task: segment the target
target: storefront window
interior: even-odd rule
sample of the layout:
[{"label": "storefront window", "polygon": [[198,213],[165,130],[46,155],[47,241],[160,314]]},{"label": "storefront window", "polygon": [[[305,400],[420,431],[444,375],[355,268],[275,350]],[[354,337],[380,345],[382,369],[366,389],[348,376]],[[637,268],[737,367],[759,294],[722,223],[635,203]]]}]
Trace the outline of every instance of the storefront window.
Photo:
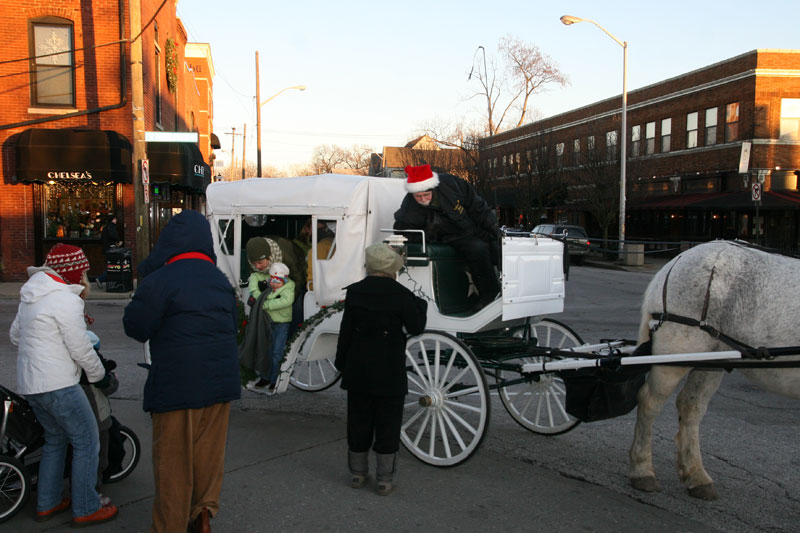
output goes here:
[{"label": "storefront window", "polygon": [[52,183],[44,186],[45,195],[45,238],[66,238],[100,239],[101,228],[108,215],[115,211],[115,184],[97,185],[89,183]]}]

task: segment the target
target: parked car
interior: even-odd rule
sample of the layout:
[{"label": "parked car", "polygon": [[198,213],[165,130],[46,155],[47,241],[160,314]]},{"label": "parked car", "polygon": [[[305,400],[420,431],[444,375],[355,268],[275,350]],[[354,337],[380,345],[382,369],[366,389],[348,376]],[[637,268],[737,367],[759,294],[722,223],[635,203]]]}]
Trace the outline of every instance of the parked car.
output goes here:
[{"label": "parked car", "polygon": [[543,235],[550,237],[564,237],[566,232],[566,236],[568,247],[568,253],[571,261],[575,264],[582,264],[585,258],[589,253],[590,242],[584,228],[576,225],[552,224],[540,224],[533,228],[531,233]]}]

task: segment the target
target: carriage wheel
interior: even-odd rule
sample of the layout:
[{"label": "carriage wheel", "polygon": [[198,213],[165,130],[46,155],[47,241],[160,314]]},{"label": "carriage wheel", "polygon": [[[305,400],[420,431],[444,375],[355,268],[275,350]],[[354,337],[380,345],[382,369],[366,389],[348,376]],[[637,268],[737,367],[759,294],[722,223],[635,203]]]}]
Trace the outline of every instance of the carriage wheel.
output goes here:
[{"label": "carriage wheel", "polygon": [[424,462],[437,467],[451,467],[466,461],[474,454],[485,436],[490,417],[488,386],[482,368],[468,347],[451,335],[427,331],[408,340],[406,347],[406,356],[409,393],[406,398],[401,429],[401,442],[411,453]]},{"label": "carriage wheel", "polygon": [[327,389],[338,381],[340,374],[336,369],[334,365],[335,353],[328,358],[311,361],[296,361],[290,380],[290,384],[296,388],[308,392],[318,392]]},{"label": "carriage wheel", "polygon": [[29,474],[26,468],[21,461],[12,456],[0,456],[0,523],[4,522],[12,517],[24,506],[30,493],[31,487],[31,482]]},{"label": "carriage wheel", "polygon": [[[308,392],[317,392],[325,390],[335,384],[341,376],[334,365],[339,326],[337,321],[333,332],[324,322],[317,322],[315,326],[310,327],[299,335],[287,350],[287,356],[293,352],[297,353],[289,383],[297,389]],[[306,322],[313,322],[317,320],[340,320],[343,309],[331,311],[324,308],[316,315],[309,318]],[[316,346],[315,350],[323,352],[309,355],[312,346]]]},{"label": "carriage wheel", "polygon": [[[504,407],[515,421],[532,432],[550,436],[562,434],[576,427],[581,422],[566,412],[566,388],[562,379],[554,373],[540,375],[535,379],[499,388],[499,395]],[[538,346],[564,349],[581,345],[583,342],[577,333],[564,324],[555,320],[544,318],[531,324],[531,337],[537,338]],[[540,357],[527,356],[504,360],[508,364],[518,364],[535,363],[553,359]],[[499,370],[497,380],[500,384],[505,380],[519,379],[521,373],[507,370]],[[521,336],[523,332],[519,332],[516,336]]]}]

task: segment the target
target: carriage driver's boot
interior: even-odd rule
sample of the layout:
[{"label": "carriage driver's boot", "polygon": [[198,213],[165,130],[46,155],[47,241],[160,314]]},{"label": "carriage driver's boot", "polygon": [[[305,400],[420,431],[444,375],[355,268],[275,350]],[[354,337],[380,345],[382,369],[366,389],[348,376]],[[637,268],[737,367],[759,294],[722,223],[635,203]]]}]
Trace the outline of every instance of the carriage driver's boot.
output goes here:
[{"label": "carriage driver's boot", "polygon": [[367,482],[369,466],[368,464],[369,452],[358,452],[348,451],[348,466],[351,473],[351,488],[360,488]]},{"label": "carriage driver's boot", "polygon": [[396,453],[388,454],[384,454],[376,453],[377,464],[376,469],[376,492],[380,495],[385,496],[391,493],[393,489],[393,476],[395,472],[396,460]]}]

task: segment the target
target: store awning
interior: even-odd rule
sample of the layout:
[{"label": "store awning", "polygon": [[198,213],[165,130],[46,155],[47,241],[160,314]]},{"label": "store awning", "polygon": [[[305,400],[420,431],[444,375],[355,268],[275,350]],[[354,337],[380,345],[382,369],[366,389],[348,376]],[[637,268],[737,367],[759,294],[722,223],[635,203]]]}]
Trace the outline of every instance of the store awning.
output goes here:
[{"label": "store awning", "polygon": [[221,149],[221,145],[219,139],[217,135],[213,133],[210,133],[210,145],[212,149]]},{"label": "store awning", "polygon": [[132,183],[132,147],[127,138],[116,132],[107,130],[55,129],[39,129],[35,128],[26,130],[19,135],[16,145],[16,179],[22,182],[46,182],[52,180],[77,181],[109,181],[121,183]]},{"label": "store awning", "polygon": [[150,179],[151,183],[168,183],[173,187],[177,187],[203,193],[211,180],[211,170],[209,165],[205,162],[197,144],[193,143],[165,142],[147,142],[147,152],[149,163]]},{"label": "store awning", "polygon": [[[677,209],[702,209],[735,210],[755,208],[750,191],[740,191],[736,192],[691,194],[662,196],[642,202],[629,202],[629,210]],[[786,190],[766,191],[762,194],[761,208],[767,208],[778,209],[782,208],[795,209],[800,208],[800,192]]]}]

